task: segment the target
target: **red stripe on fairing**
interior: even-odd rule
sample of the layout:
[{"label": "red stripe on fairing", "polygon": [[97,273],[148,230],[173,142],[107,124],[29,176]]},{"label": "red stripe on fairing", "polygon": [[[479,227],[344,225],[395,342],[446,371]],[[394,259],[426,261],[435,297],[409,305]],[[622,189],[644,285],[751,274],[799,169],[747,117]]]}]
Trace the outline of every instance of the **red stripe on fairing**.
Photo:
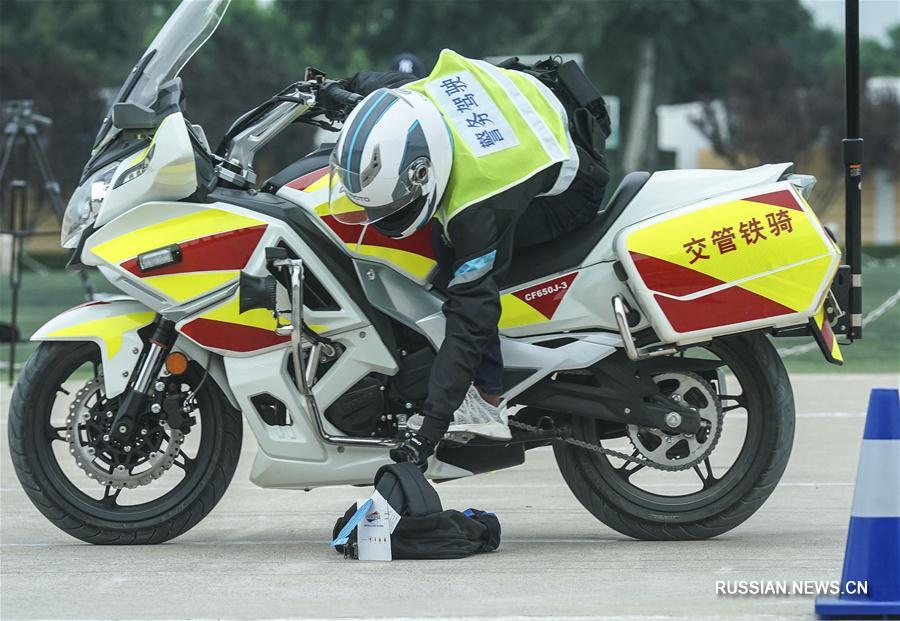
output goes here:
[{"label": "red stripe on fairing", "polygon": [[567,293],[578,272],[575,272],[511,293],[532,307],[548,319],[552,318],[556,310]]},{"label": "red stripe on fairing", "polygon": [[[381,234],[372,226],[367,227],[361,243],[368,245],[405,251],[432,259],[436,258],[431,238],[431,232],[432,222],[428,224],[407,238],[399,239],[394,239]],[[360,225],[346,224],[340,222],[330,215],[322,215],[321,219],[344,243],[357,244],[363,231]]]},{"label": "red stripe on fairing", "polygon": [[[662,311],[676,331],[683,333],[794,313],[792,309],[738,286],[731,287],[691,300],[678,300],[660,295],[654,296]],[[640,275],[647,287],[652,291],[680,297],[722,285],[723,281],[677,264],[643,254],[630,252]]]},{"label": "red stripe on fairing", "polygon": [[803,210],[790,191],[785,190],[778,191],[741,199],[742,200],[749,201],[777,206],[795,210]]},{"label": "red stripe on fairing", "polygon": [[723,284],[723,281],[677,264],[647,255],[635,252],[629,252],[637,270],[647,287],[651,290],[679,297],[701,291]]},{"label": "red stripe on fairing", "polygon": [[139,269],[136,257],[122,263],[122,268],[140,277],[192,272],[223,270],[238,270],[244,268],[247,264],[265,230],[268,225],[259,225],[225,232],[199,238],[178,244],[182,252],[182,258],[179,262],[146,271]]},{"label": "red stripe on fairing", "polygon": [[281,344],[289,341],[289,337],[276,335],[273,331],[255,327],[201,318],[197,318],[184,325],[180,330],[186,335],[201,345],[213,348],[238,352],[249,352]]},{"label": "red stripe on fairing", "polygon": [[303,175],[287,183],[287,187],[298,190],[303,190],[305,189],[324,176],[328,173],[328,167],[324,167]]},{"label": "red stripe on fairing", "polygon": [[658,295],[654,296],[661,309],[675,330],[683,333],[784,315],[792,314],[796,311],[736,285],[726,289],[688,301],[677,300]]},{"label": "red stripe on fairing", "polygon": [[401,239],[394,239],[380,233],[372,226],[368,227],[362,242],[364,244],[401,250],[432,259],[436,258],[432,241],[432,230],[433,222],[429,221],[427,224],[408,237]]},{"label": "red stripe on fairing", "polygon": [[362,227],[359,225],[347,224],[340,222],[330,215],[321,215],[320,218],[344,243],[355,244],[357,243],[362,232]]}]

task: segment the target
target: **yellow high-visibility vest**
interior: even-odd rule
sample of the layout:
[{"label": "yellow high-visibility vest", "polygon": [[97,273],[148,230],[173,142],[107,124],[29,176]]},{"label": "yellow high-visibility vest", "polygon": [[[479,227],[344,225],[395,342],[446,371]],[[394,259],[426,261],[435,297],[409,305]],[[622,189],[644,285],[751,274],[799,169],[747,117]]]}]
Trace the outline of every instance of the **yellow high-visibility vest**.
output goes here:
[{"label": "yellow high-visibility vest", "polygon": [[521,72],[502,69],[484,61],[468,59],[446,48],[429,76],[402,87],[424,94],[438,107],[446,122],[454,144],[451,175],[437,215],[444,224],[464,209],[521,183],[554,164],[563,163],[554,186],[545,195],[559,194],[570,186],[578,167],[578,158],[569,131],[566,111],[550,89],[533,76]]}]

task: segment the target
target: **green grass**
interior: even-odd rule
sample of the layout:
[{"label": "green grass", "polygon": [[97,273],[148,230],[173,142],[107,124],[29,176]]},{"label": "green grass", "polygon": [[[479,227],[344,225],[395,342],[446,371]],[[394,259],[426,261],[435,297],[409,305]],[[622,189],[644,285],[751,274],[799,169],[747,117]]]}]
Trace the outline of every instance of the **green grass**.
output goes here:
[{"label": "green grass", "polygon": [[[867,326],[864,340],[842,348],[846,364],[840,367],[827,364],[818,350],[787,357],[785,361],[790,372],[885,373],[900,373],[900,305],[897,305],[876,321]],[[17,363],[23,362],[36,346],[26,339],[43,324],[62,311],[85,301],[78,275],[53,268],[43,275],[24,270],[20,298],[19,323],[20,336],[27,341],[18,344],[16,350]],[[896,291],[900,283],[900,262],[895,259],[870,260],[864,269],[864,312],[868,313]],[[3,278],[0,284],[0,321],[9,322],[10,302],[9,279]],[[91,272],[91,279],[98,292],[116,292],[97,272]],[[785,348],[809,342],[809,338],[775,338],[776,347]],[[6,381],[6,363],[8,359],[8,345],[3,343],[0,347],[0,380]]]},{"label": "green grass", "polygon": [[[50,319],[65,310],[85,301],[84,291],[77,273],[72,273],[59,269],[50,269],[44,275],[28,270],[23,270],[19,296],[20,300],[18,318],[20,341],[16,346],[16,362],[22,364],[35,348],[36,344],[27,340],[34,332]],[[11,308],[11,291],[8,277],[3,277],[0,283],[0,322],[9,323]],[[9,357],[9,345],[3,342],[0,346],[0,382],[6,383],[8,377],[7,365]],[[92,272],[90,277],[96,291],[108,293],[116,292],[98,272]]]}]

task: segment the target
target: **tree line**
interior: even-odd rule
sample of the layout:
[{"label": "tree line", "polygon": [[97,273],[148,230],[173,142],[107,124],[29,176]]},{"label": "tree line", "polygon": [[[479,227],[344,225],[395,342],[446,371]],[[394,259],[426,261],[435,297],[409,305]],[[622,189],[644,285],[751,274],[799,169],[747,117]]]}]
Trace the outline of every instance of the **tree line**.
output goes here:
[{"label": "tree line", "polygon": [[[723,101],[725,116],[711,111],[695,120],[720,155],[736,165],[749,166],[763,161],[790,160],[824,140],[832,140],[836,154],[842,125],[842,39],[836,32],[817,27],[799,0],[611,0],[234,0],[218,31],[183,72],[189,119],[204,126],[213,144],[235,118],[287,84],[302,78],[306,66],[314,66],[334,77],[346,77],[362,69],[386,69],[397,53],[412,52],[430,67],[443,47],[471,57],[568,52],[583,53],[586,70],[603,92],[620,96],[623,147],[610,156],[616,169],[665,167],[655,147],[655,106],[690,101]],[[71,190],[85,161],[110,92],[114,92],[175,6],[176,0],[3,0],[0,4],[0,99],[34,98],[38,111],[54,119],[50,152],[52,164],[64,187]],[[871,163],[898,170],[898,107],[896,99],[884,97],[866,101],[863,128]],[[257,159],[262,179],[313,148],[312,132],[301,126],[286,132]],[[900,23],[891,30],[889,44],[863,40],[863,75],[900,75]]]}]

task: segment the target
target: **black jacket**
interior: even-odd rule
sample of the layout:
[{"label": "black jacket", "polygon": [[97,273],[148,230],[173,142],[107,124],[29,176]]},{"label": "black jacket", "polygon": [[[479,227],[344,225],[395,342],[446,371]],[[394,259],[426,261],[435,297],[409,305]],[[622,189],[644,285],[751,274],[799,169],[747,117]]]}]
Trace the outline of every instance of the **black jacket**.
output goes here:
[{"label": "black jacket", "polygon": [[[587,222],[595,216],[603,193],[587,192],[573,183],[573,189],[554,197],[535,198],[553,185],[560,169],[556,164],[516,186],[465,209],[450,220],[446,232],[435,236],[435,249],[441,268],[434,286],[447,296],[442,309],[446,319],[445,337],[431,370],[428,393],[423,410],[426,419],[420,432],[435,443],[444,435],[455,411],[463,400],[481,361],[483,351],[490,341],[498,339],[498,324],[501,312],[500,283],[511,261],[513,249],[546,241]],[[382,87],[395,88],[412,81],[408,75],[394,72],[361,72],[346,81],[347,89],[366,95]],[[454,274],[465,262],[496,251],[492,269],[478,279],[450,285]],[[523,214],[528,214],[528,223],[516,232],[516,226]]]}]

